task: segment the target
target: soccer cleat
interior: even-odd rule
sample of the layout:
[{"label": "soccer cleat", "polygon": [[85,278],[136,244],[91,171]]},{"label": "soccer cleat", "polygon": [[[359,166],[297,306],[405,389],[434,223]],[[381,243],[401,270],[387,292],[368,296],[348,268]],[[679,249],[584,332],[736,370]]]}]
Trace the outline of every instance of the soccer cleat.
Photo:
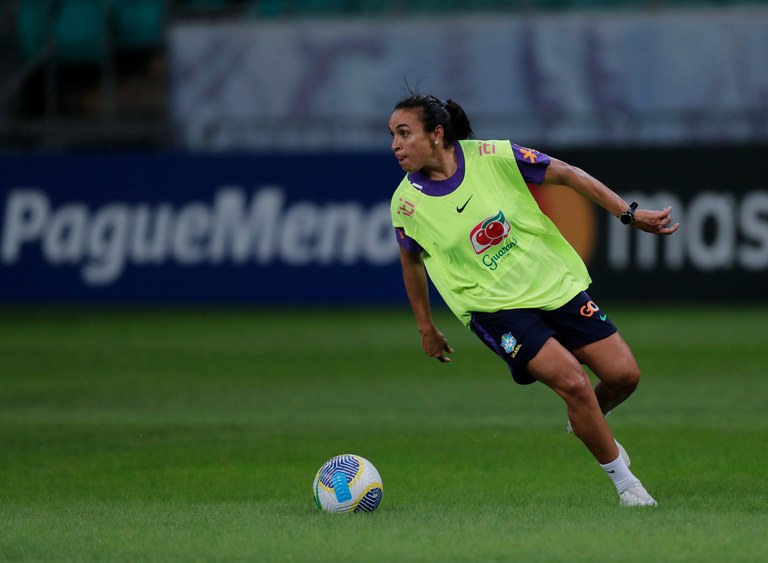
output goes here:
[{"label": "soccer cleat", "polygon": [[642,484],[638,483],[619,494],[621,506],[651,506],[655,507],[659,505],[648,493]]}]

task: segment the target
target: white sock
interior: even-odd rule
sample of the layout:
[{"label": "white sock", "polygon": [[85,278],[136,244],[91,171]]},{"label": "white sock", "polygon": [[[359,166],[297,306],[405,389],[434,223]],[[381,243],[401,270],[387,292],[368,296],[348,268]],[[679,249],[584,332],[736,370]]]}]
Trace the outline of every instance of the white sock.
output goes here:
[{"label": "white sock", "polygon": [[620,494],[632,486],[639,483],[639,480],[635,477],[621,457],[620,455],[616,460],[607,464],[599,464],[612,480],[619,494]]}]

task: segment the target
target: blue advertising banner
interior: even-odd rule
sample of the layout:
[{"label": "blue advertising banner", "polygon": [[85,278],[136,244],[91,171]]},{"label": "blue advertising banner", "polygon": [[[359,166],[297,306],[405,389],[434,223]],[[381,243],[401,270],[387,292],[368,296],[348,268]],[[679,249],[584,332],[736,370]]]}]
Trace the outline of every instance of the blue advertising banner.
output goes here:
[{"label": "blue advertising banner", "polygon": [[[389,208],[390,195],[404,174],[389,153],[200,155],[194,154],[0,155],[0,303],[184,304],[188,303],[281,305],[406,303]],[[695,147],[684,149],[585,150],[553,154],[590,172],[641,208],[654,209],[671,205],[681,230],[671,237],[657,237],[628,228],[566,187],[532,186],[533,195],[588,264],[596,299],[643,300],[767,300],[768,290],[768,148],[759,145],[747,147]]]},{"label": "blue advertising banner", "polygon": [[206,156],[170,155],[82,155],[8,156],[0,158],[0,301],[7,303],[45,302],[140,303],[309,303],[374,302],[403,300],[404,293],[397,263],[398,251],[389,215],[389,196],[403,175],[391,155]]}]

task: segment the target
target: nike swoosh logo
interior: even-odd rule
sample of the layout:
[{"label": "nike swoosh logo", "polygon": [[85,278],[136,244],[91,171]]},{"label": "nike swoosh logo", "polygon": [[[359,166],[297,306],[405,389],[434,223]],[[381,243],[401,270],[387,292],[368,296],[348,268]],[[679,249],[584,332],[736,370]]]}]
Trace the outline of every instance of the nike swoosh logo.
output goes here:
[{"label": "nike swoosh logo", "polygon": [[601,320],[605,321],[607,319],[607,315],[605,314],[601,314],[600,317]]},{"label": "nike swoosh logo", "polygon": [[457,207],[456,209],[458,213],[462,213],[465,208],[471,199],[473,195],[473,193],[461,207]]}]

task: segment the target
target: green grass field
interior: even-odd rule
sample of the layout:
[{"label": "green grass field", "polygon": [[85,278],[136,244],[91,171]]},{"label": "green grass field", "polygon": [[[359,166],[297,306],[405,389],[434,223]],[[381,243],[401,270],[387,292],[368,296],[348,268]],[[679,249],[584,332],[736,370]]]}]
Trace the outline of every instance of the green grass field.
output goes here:
[{"label": "green grass field", "polygon": [[[638,392],[609,418],[613,429],[632,457],[632,468],[661,505],[656,509],[622,509],[612,484],[576,438],[564,432],[565,410],[559,398],[542,386],[517,387],[502,364],[448,314],[436,315],[455,350],[453,363],[444,366],[424,356],[409,312],[405,309],[327,312],[183,310],[157,311],[0,310],[0,561],[442,561],[765,561],[768,550],[768,351],[768,306],[684,308],[605,306],[632,346],[645,374]],[[373,461],[383,477],[384,499],[375,514],[319,514],[310,489],[316,470],[328,457],[355,452]]]}]

